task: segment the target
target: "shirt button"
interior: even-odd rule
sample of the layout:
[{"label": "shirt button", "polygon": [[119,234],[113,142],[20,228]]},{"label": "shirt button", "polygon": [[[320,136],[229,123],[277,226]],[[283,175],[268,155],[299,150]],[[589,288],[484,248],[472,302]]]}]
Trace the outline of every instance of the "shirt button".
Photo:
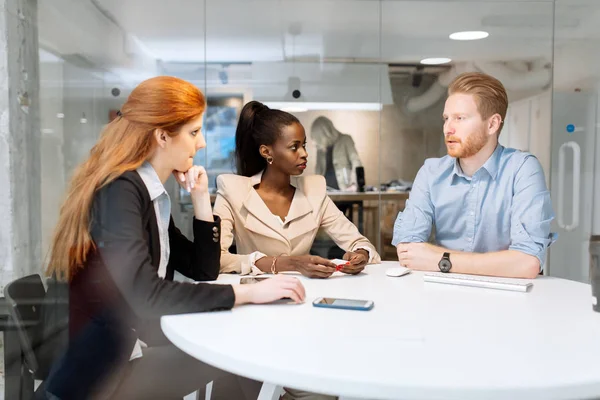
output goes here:
[{"label": "shirt button", "polygon": [[214,239],[213,237],[213,242],[218,242],[219,240],[219,239],[215,237]]},{"label": "shirt button", "polygon": [[218,228],[216,226],[212,228],[213,233],[214,232],[218,232]]},{"label": "shirt button", "polygon": [[470,237],[466,239],[468,241],[466,242],[470,242],[468,243],[472,242],[472,237],[471,239]]},{"label": "shirt button", "polygon": [[214,238],[218,238],[219,237],[219,233],[218,232],[214,232],[213,235]]},{"label": "shirt button", "polygon": [[470,216],[474,216],[475,214],[474,210],[473,212],[472,210],[469,214]]}]

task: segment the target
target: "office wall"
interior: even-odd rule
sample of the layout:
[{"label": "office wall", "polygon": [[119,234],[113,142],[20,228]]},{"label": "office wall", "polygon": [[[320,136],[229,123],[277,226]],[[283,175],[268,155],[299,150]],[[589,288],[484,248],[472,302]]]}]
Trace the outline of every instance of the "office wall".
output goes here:
[{"label": "office wall", "polygon": [[394,179],[402,179],[412,181],[426,158],[444,156],[442,125],[443,99],[431,107],[417,113],[410,113],[404,107],[404,98],[420,93],[427,88],[431,82],[431,77],[424,79],[420,88],[414,88],[410,83],[410,77],[392,80],[392,90],[394,94],[395,104],[384,106],[381,112],[377,111],[310,111],[295,114],[305,128],[307,136],[307,149],[309,153],[309,161],[306,173],[314,173],[316,161],[316,148],[311,138],[310,128],[314,120],[321,115],[329,118],[340,132],[351,135],[365,170],[366,185],[376,186]]},{"label": "office wall", "polygon": [[42,200],[41,207],[42,215],[41,250],[42,260],[47,258],[55,226],[58,220],[59,210],[66,193],[70,179],[76,167],[86,158],[97,139],[103,126],[108,122],[108,112],[110,105],[103,98],[103,82],[102,73],[50,56],[46,54],[40,65],[40,104],[41,114],[40,118],[41,134],[41,190]]},{"label": "office wall", "polygon": [[64,62],[58,60],[40,63],[40,79],[41,143],[41,186],[42,200],[41,204],[42,218],[41,222],[42,228],[42,260],[46,258],[54,228],[58,219],[58,211],[65,192],[64,156],[63,152],[64,136],[63,119],[57,117],[63,112],[63,84]]}]

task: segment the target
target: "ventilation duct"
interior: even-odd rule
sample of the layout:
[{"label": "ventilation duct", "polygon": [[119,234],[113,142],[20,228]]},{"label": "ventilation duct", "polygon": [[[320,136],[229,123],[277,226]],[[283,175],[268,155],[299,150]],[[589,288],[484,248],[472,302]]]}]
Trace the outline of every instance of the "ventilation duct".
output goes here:
[{"label": "ventilation duct", "polygon": [[69,58],[82,67],[87,63],[91,64],[95,69],[102,69],[120,75],[134,76],[141,79],[157,75],[157,61],[137,39],[123,31],[120,27],[99,9],[90,2],[66,0],[38,1],[38,29],[40,46],[47,49],[60,56]]},{"label": "ventilation duct", "polygon": [[406,109],[411,112],[417,112],[425,109],[436,103],[446,95],[448,86],[457,75],[466,72],[482,72],[493,76],[500,80],[508,91],[513,91],[539,89],[545,88],[550,84],[551,78],[551,70],[545,65],[535,64],[537,68],[530,71],[526,71],[514,69],[504,63],[498,62],[475,62],[473,63],[463,63],[453,66],[450,70],[440,73],[437,80],[423,93],[417,96],[409,98],[406,103]]}]

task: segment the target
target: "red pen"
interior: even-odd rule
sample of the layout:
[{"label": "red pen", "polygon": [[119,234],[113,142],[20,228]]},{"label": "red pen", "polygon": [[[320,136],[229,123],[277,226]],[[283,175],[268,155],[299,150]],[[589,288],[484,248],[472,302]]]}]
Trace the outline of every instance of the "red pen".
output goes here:
[{"label": "red pen", "polygon": [[344,266],[350,265],[350,262],[345,260],[335,259],[334,258],[333,262],[336,263],[336,271],[340,271],[342,270]]}]

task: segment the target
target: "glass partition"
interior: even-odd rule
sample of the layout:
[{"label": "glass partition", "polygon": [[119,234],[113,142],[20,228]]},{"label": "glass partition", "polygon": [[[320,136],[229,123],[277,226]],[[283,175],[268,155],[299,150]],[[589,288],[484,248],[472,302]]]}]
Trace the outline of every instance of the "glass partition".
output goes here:
[{"label": "glass partition", "polygon": [[[3,286],[32,273],[43,274],[61,205],[75,168],[88,156],[104,125],[113,120],[133,88],[143,80],[156,75],[175,75],[196,84],[207,96],[204,132],[208,146],[196,154],[194,162],[206,166],[214,201],[217,176],[235,172],[235,130],[242,106],[253,99],[291,113],[303,124],[307,139],[308,164],[304,174],[322,174],[326,179],[329,197],[376,247],[384,260],[397,260],[396,250],[391,244],[395,218],[404,209],[415,176],[427,158],[446,156],[441,117],[449,82],[461,72],[482,71],[498,77],[508,90],[509,108],[500,139],[502,145],[533,153],[541,162],[557,216],[551,227],[560,236],[547,255],[544,274],[588,282],[589,248],[596,246],[600,236],[600,142],[599,138],[600,4],[594,0],[500,1],[226,0],[150,2],[145,0],[37,1],[14,0],[0,15],[6,23],[10,67],[6,74],[11,90],[7,111],[11,150],[4,153],[11,160],[10,187],[19,189],[0,215],[15,229],[1,231],[0,254],[9,266],[2,266]],[[193,213],[189,198],[171,178],[167,183],[174,221],[185,235],[191,236]],[[341,257],[343,253],[325,232],[320,232],[310,252],[329,258]],[[27,177],[14,171],[24,164]],[[14,179],[31,179],[19,186]],[[7,368],[7,377],[14,376],[14,368]],[[34,210],[26,215],[15,211]]]},{"label": "glass partition", "polygon": [[[446,156],[442,127],[442,117],[448,84],[461,72],[480,71],[493,75],[503,82],[508,92],[510,107],[499,141],[505,145],[531,151],[545,161],[544,170],[549,174],[548,154],[542,143],[529,140],[529,128],[537,122],[529,119],[530,107],[544,108],[540,111],[533,111],[540,130],[549,126],[549,103],[551,82],[553,5],[549,2],[487,1],[383,1],[382,6],[382,60],[389,65],[389,78],[395,103],[384,108],[381,118],[380,146],[377,159],[379,166],[381,184],[400,193],[411,184],[426,158]],[[403,209],[406,196],[398,194],[396,198],[389,200],[380,199],[381,247],[384,259],[397,260],[396,250],[391,244],[395,216]],[[450,36],[461,32],[467,39],[471,35],[474,40],[455,40]]]},{"label": "glass partition", "polygon": [[559,234],[559,239],[549,250],[548,271],[550,275],[585,282],[589,281],[590,250],[597,246],[600,233],[600,141],[598,137],[598,103],[600,76],[600,29],[597,23],[600,12],[600,4],[592,1],[557,1],[555,15],[554,69],[552,97],[552,125],[550,130],[535,132],[545,150],[547,159],[551,165],[550,180],[551,193],[556,216],[552,229]]}]

